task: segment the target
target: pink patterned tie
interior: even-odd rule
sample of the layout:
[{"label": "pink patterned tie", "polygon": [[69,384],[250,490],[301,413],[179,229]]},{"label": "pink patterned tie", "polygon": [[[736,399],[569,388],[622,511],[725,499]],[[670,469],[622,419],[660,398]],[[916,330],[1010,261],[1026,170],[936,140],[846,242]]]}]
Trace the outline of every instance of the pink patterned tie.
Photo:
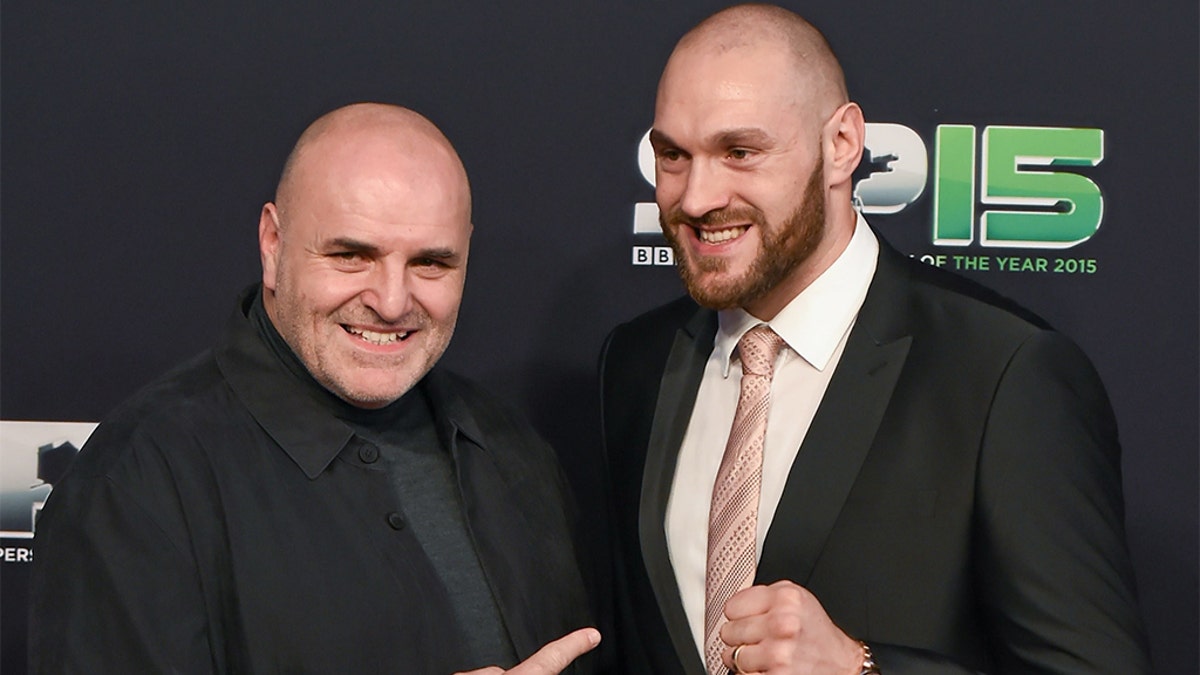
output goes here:
[{"label": "pink patterned tie", "polygon": [[770,327],[760,324],[749,331],[739,340],[738,347],[743,372],[739,398],[730,434],[713,489],[709,520],[706,580],[705,645],[706,666],[711,675],[725,675],[729,671],[720,660],[724,645],[718,632],[724,621],[724,605],[734,593],[751,585],[756,567],[757,512],[761,485],[763,451],[774,363],[784,342]]}]

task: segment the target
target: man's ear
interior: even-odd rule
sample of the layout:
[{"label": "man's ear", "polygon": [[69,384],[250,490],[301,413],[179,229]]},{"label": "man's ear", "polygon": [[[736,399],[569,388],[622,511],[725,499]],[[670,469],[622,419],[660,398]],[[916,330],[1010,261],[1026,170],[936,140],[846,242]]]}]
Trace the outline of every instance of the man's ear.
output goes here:
[{"label": "man's ear", "polygon": [[850,184],[854,172],[861,160],[865,139],[865,124],[862,110],[856,103],[848,102],[838,108],[827,122],[824,131],[824,141],[826,152],[826,180],[829,185]]},{"label": "man's ear", "polygon": [[260,216],[258,235],[262,268],[262,281],[264,288],[270,291],[275,291],[279,256],[281,249],[280,230],[278,210],[275,204],[268,202],[263,206]]}]

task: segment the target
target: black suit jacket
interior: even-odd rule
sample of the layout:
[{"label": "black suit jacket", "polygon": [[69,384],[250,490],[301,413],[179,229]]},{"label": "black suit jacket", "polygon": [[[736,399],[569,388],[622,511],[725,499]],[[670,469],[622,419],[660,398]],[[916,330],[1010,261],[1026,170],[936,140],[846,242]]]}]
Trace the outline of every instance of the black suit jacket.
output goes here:
[{"label": "black suit jacket", "polygon": [[[789,579],[812,590],[841,629],[872,644],[884,673],[1038,672],[1139,673],[1150,670],[1124,535],[1119,446],[1113,414],[1096,372],[1077,347],[1036,318],[997,295],[950,274],[904,257],[882,242],[878,268],[848,343],[793,466],[762,551],[756,584]],[[717,327],[716,315],[684,298],[620,326],[609,336],[601,360],[604,437],[613,490],[621,648],[631,673],[702,673],[703,665],[687,626],[662,527],[675,464]]]}]

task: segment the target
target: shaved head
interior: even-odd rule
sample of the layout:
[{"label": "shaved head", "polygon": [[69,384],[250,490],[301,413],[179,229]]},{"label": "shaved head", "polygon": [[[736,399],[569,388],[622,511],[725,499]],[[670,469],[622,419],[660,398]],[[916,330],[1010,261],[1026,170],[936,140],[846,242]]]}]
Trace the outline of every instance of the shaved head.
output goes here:
[{"label": "shaved head", "polygon": [[358,164],[355,155],[365,150],[377,155],[388,153],[415,161],[431,161],[461,184],[463,194],[467,200],[467,218],[470,219],[470,191],[465,169],[451,143],[433,123],[415,111],[395,105],[375,103],[356,103],[332,111],[315,120],[300,136],[285,162],[276,191],[276,203],[281,211],[286,211],[289,203],[295,198],[298,174],[310,164],[324,164],[331,159],[330,155]]},{"label": "shaved head", "polygon": [[745,4],[731,7],[713,14],[684,35],[677,44],[663,76],[664,81],[672,73],[671,62],[677,62],[689,54],[718,55],[737,50],[778,49],[782,46],[788,55],[797,94],[802,94],[808,103],[807,107],[818,120],[822,121],[839,106],[849,101],[842,68],[822,33],[804,18],[784,8],[762,4]]}]

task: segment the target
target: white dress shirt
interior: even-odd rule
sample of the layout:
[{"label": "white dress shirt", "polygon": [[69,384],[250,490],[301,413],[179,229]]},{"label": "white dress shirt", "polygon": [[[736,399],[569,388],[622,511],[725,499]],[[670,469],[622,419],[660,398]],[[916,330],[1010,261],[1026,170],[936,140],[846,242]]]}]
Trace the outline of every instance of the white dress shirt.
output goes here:
[{"label": "white dress shirt", "polygon": [[860,214],[850,242],[838,259],[769,322],[760,321],[740,308],[719,312],[719,326],[680,452],[666,512],[665,532],[670,555],[685,611],[698,649],[703,654],[708,519],[713,487],[731,428],[740,390],[741,368],[733,353],[742,335],[757,324],[766,323],[787,342],[776,363],[764,450],[761,493],[757,524],[756,558],[761,556],[763,542],[772,521],[792,465],[839,360],[875,270],[880,245]]}]

